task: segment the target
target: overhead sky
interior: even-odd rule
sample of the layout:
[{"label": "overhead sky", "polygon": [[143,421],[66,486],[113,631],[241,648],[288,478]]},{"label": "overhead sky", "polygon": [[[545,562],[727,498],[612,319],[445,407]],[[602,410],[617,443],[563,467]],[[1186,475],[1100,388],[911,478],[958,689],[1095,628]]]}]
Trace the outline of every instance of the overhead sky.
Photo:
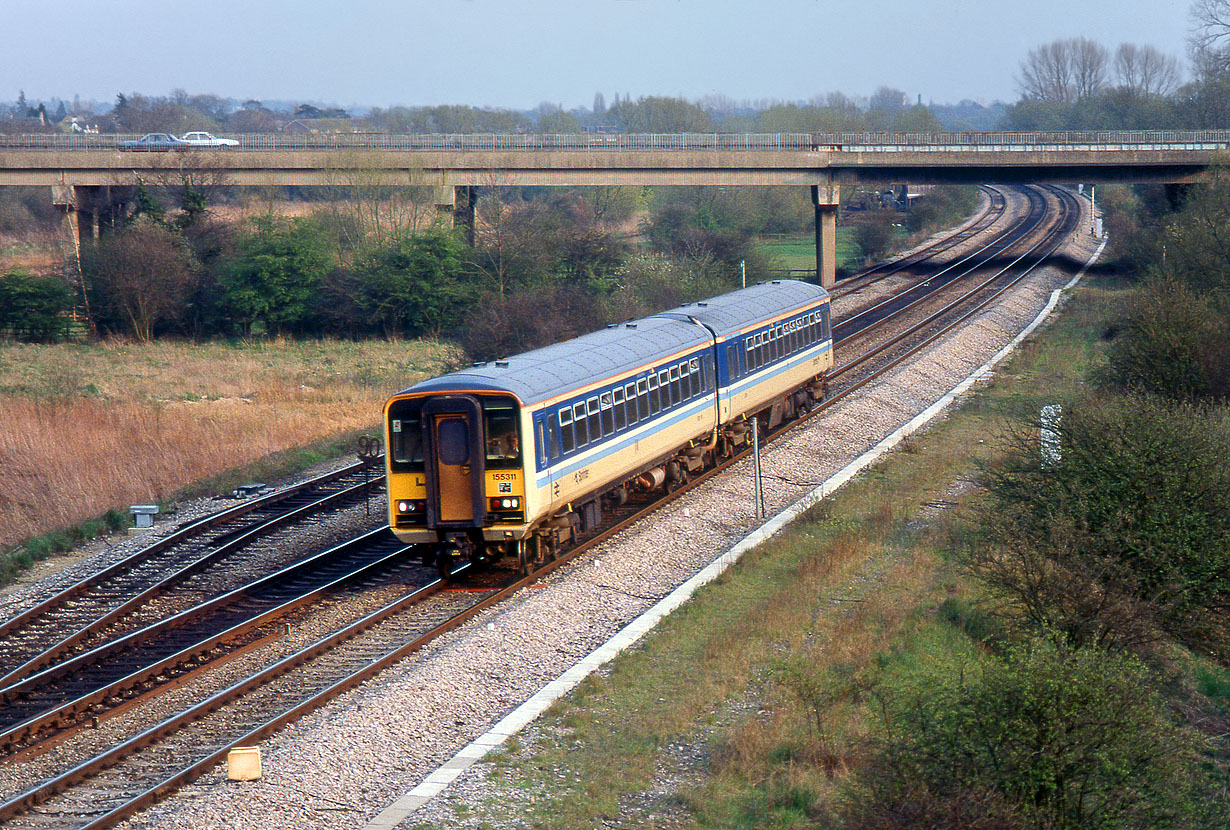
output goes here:
[{"label": "overhead sky", "polygon": [[727,96],[734,99],[804,99],[833,90],[866,97],[882,84],[904,90],[912,101],[1015,100],[1017,66],[1030,48],[1062,37],[1087,36],[1112,48],[1123,42],[1150,44],[1185,61],[1189,0],[329,0],[5,0],[0,6],[0,100],[62,98],[113,100],[117,92],[164,95],[175,89],[241,99],[310,101],[347,106],[424,105],[450,103],[527,109],[543,102],[589,107],[600,90],[609,104],[615,95]]}]

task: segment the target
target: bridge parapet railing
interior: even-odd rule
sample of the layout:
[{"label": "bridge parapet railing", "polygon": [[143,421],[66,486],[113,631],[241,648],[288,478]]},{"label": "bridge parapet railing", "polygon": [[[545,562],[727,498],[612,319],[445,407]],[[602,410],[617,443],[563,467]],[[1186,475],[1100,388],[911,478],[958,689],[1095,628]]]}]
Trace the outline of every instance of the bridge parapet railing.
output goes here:
[{"label": "bridge parapet railing", "polygon": [[[1230,130],[1147,131],[901,133],[785,133],[763,134],[733,133],[684,133],[656,134],[608,133],[558,134],[417,134],[405,135],[370,132],[332,133],[229,134],[239,145],[231,148],[192,148],[198,150],[260,151],[338,151],[349,150],[409,152],[648,151],[760,151],[771,150],[849,152],[927,151],[1048,151],[1157,149],[1230,150]],[[120,142],[136,139],[138,135],[112,134],[0,134],[0,150],[77,151],[114,151],[122,149]]]}]

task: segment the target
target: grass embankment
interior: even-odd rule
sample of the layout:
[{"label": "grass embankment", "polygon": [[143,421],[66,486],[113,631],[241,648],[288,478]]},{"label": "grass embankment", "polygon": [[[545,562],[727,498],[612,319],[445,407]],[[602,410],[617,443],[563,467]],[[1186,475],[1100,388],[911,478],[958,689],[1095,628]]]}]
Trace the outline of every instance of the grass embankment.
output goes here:
[{"label": "grass embankment", "polygon": [[[1101,357],[1102,335],[1124,292],[1098,284],[1081,288],[1056,321],[1024,346],[991,385],[971,396],[950,417],[919,436],[773,540],[755,549],[632,650],[553,707],[523,746],[517,739],[493,758],[491,795],[485,803],[452,805],[472,826],[591,827],[775,827],[886,826],[876,817],[848,824],[838,818],[855,782],[887,739],[886,714],[909,690],[925,699],[936,672],[954,679],[982,670],[987,660],[986,640],[998,627],[981,609],[982,594],[952,559],[972,527],[963,505],[976,494],[969,481],[981,465],[1007,449],[1003,426],[1035,416],[1040,406],[1077,392]],[[1230,673],[1199,661],[1190,679],[1230,717]],[[945,826],[1017,826],[985,822],[1002,803],[969,805],[966,819]]]},{"label": "grass embankment", "polygon": [[[376,426],[383,401],[393,392],[438,371],[455,358],[451,346],[421,342],[275,341],[194,345],[174,343],[34,346],[10,344],[0,345],[0,453],[6,475],[0,478],[0,547],[76,525],[133,503],[166,501],[177,494],[224,491],[246,477],[273,477],[339,450],[336,441]],[[34,545],[34,555],[45,552],[46,542]]]}]

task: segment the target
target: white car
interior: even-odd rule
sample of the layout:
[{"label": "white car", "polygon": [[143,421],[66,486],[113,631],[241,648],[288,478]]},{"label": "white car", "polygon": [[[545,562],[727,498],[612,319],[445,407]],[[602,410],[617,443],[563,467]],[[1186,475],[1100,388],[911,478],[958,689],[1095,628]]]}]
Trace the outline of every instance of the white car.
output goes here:
[{"label": "white car", "polygon": [[234,147],[238,146],[239,142],[233,139],[215,137],[210,133],[202,131],[185,133],[181,138],[182,141],[189,145],[196,147]]}]

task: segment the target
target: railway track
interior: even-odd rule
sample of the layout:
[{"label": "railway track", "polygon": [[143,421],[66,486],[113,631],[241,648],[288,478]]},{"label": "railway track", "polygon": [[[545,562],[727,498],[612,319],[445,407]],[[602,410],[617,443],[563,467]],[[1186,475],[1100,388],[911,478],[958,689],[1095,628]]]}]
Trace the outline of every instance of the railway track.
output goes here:
[{"label": "railway track", "polygon": [[[383,480],[371,474],[368,465],[361,462],[182,525],[158,541],[60,591],[0,624],[0,689],[64,659],[100,644],[106,631],[113,637],[123,629],[121,621],[142,607],[182,586],[191,578],[223,564],[233,567],[236,557],[259,540],[309,518],[347,507],[368,496]],[[139,621],[129,624],[129,628],[139,627]]]},{"label": "railway track", "polygon": [[[107,827],[136,812],[215,765],[231,747],[256,742],[397,661],[429,641],[537,579],[745,458],[750,450],[726,460],[652,505],[630,505],[598,529],[598,534],[528,577],[517,577],[496,569],[482,575],[477,594],[442,593],[439,581],[408,591],[395,601],[240,682],[192,706],[95,757],[86,759],[40,785],[14,795],[0,806],[0,819],[12,827]],[[934,312],[870,350],[868,356],[844,363],[834,375],[850,378],[841,389],[803,417],[766,436],[767,441],[811,418],[888,368],[879,357],[895,347],[917,352],[1003,292],[1050,254],[1043,249],[1065,234],[1075,220],[1069,216],[1051,228],[1045,241],[1031,243],[1028,253],[1014,252],[1015,267],[989,277],[946,304],[944,312]],[[885,315],[888,319],[916,312],[916,303]],[[853,369],[866,366],[870,370],[853,379]]]}]

